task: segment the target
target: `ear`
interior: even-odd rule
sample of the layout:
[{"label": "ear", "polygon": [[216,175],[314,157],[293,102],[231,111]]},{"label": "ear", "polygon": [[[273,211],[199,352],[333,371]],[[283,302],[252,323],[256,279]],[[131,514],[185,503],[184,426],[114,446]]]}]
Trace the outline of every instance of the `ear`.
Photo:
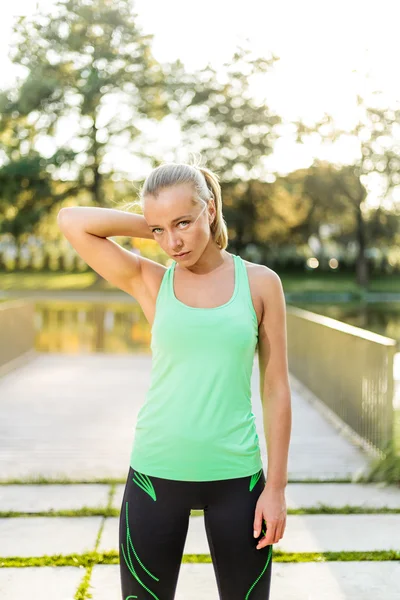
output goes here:
[{"label": "ear", "polygon": [[216,210],[214,198],[210,198],[209,203],[209,207],[211,204],[212,209],[211,214],[209,210],[209,223],[211,224],[215,219],[216,214]]}]

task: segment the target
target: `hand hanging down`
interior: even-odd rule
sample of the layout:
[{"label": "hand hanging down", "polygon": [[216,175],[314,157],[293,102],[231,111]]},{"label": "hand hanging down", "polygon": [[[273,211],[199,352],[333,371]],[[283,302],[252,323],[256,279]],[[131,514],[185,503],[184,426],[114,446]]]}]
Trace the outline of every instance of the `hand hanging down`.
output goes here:
[{"label": "hand hanging down", "polygon": [[271,544],[277,543],[283,536],[286,525],[286,515],[287,513],[284,489],[278,488],[270,488],[266,485],[263,491],[260,495],[256,505],[254,523],[254,537],[258,537],[261,533],[265,533],[263,529],[263,518],[266,523],[266,535],[259,540],[256,548],[260,549]]}]

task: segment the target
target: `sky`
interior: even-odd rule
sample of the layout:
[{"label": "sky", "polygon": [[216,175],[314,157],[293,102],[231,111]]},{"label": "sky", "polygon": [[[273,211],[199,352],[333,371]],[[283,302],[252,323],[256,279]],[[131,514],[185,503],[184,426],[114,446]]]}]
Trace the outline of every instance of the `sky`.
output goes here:
[{"label": "sky", "polygon": [[[155,34],[152,45],[155,58],[161,62],[168,62],[179,58],[191,69],[201,68],[211,61],[216,68],[229,59],[237,45],[248,40],[258,56],[268,56],[272,53],[280,57],[274,68],[254,90],[255,96],[265,99],[269,106],[286,121],[300,118],[310,125],[327,113],[333,117],[338,127],[350,130],[357,121],[356,93],[368,98],[373,90],[381,90],[385,104],[394,106],[400,99],[400,79],[397,74],[400,56],[400,46],[398,39],[400,4],[397,0],[382,0],[378,3],[367,0],[273,0],[248,0],[238,3],[227,0],[203,0],[195,4],[184,0],[136,0],[134,8],[143,32]],[[322,145],[314,139],[303,145],[296,145],[289,135],[281,138],[275,146],[274,154],[265,163],[270,171],[282,174],[310,165],[315,157],[342,164],[351,163],[357,155],[359,147],[356,139]],[[12,23],[17,15],[30,15],[39,4],[41,8],[50,9],[55,0],[14,0],[2,8],[2,19],[0,25],[0,62],[3,87],[15,79],[16,70],[7,57]],[[155,147],[167,150],[177,132],[172,128],[158,124],[148,128],[148,133]],[[135,176],[132,158],[122,149],[113,152],[115,163]],[[375,205],[381,200],[379,182],[373,176],[366,184],[369,191],[368,204]],[[69,128],[65,127],[64,136],[69,134]],[[393,195],[400,200],[400,192]]]}]

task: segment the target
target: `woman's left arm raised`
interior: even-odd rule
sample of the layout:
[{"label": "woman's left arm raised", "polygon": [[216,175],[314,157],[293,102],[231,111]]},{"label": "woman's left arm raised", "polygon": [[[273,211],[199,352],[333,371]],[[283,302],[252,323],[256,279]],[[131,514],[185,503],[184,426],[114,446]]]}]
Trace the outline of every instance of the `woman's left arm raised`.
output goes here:
[{"label": "woman's left arm raised", "polygon": [[262,529],[262,518],[266,523],[266,535],[258,542],[257,549],[278,542],[283,535],[286,524],[286,512],[285,489],[287,482],[287,468],[292,419],[287,353],[286,308],[282,284],[278,275],[266,266],[262,273],[260,286],[263,302],[263,316],[259,328],[258,352],[260,376],[260,392],[262,404],[264,430],[266,439],[268,463],[265,487],[257,502],[254,521],[254,537],[258,537]]}]

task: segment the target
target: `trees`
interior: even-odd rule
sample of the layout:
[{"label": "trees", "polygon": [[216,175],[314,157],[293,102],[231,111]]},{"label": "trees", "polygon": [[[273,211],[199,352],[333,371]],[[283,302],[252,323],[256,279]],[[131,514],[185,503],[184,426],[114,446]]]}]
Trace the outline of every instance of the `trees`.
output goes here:
[{"label": "trees", "polygon": [[[0,146],[2,152],[0,214],[0,233],[12,233],[17,238],[23,232],[29,231],[52,207],[66,198],[80,194],[84,200],[105,206],[104,177],[111,178],[113,170],[109,155],[117,144],[128,146],[141,134],[140,119],[144,117],[159,120],[168,112],[167,98],[163,89],[161,68],[151,55],[151,36],[145,36],[139,30],[130,0],[90,0],[62,0],[56,5],[54,14],[39,14],[29,19],[21,17],[15,25],[14,40],[10,53],[13,62],[26,68],[26,76],[16,89],[3,91],[1,98]],[[64,140],[60,141],[60,124],[64,124]]]},{"label": "trees", "polygon": [[54,136],[61,118],[71,123],[71,135],[62,146],[69,155],[62,165],[64,174],[68,162],[69,170],[68,178],[74,180],[77,187],[85,189],[96,204],[104,205],[103,174],[111,175],[113,170],[107,155],[123,139],[127,147],[140,133],[140,117],[160,119],[168,112],[167,99],[163,91],[161,69],[152,56],[150,44],[151,36],[145,36],[139,30],[130,0],[119,0],[115,3],[108,0],[62,0],[56,6],[55,15],[45,14],[30,20],[20,19],[16,27],[16,43],[12,51],[12,61],[24,66],[28,72],[12,110],[33,120],[37,136]]},{"label": "trees", "polygon": [[[344,131],[337,128],[331,117],[327,115],[310,128],[300,122],[296,123],[298,134],[298,141],[303,141],[309,135],[319,134],[322,140],[336,141],[342,136],[355,138],[359,145],[359,155],[352,164],[334,168],[331,179],[332,193],[326,197],[343,208],[344,213],[352,224],[353,236],[357,244],[358,252],[356,263],[356,280],[363,287],[368,287],[369,275],[366,253],[368,246],[373,240],[368,237],[368,231],[374,231],[382,217],[381,212],[376,209],[368,210],[365,202],[368,192],[368,182],[371,175],[377,176],[383,184],[382,196],[384,197],[394,188],[400,184],[400,144],[398,134],[398,124],[400,120],[400,109],[380,106],[378,100],[368,101],[358,95],[357,104],[359,108],[357,121],[351,131]],[[393,219],[389,220],[392,228],[387,230],[388,235],[393,236],[400,231],[400,223],[393,206]]]}]

